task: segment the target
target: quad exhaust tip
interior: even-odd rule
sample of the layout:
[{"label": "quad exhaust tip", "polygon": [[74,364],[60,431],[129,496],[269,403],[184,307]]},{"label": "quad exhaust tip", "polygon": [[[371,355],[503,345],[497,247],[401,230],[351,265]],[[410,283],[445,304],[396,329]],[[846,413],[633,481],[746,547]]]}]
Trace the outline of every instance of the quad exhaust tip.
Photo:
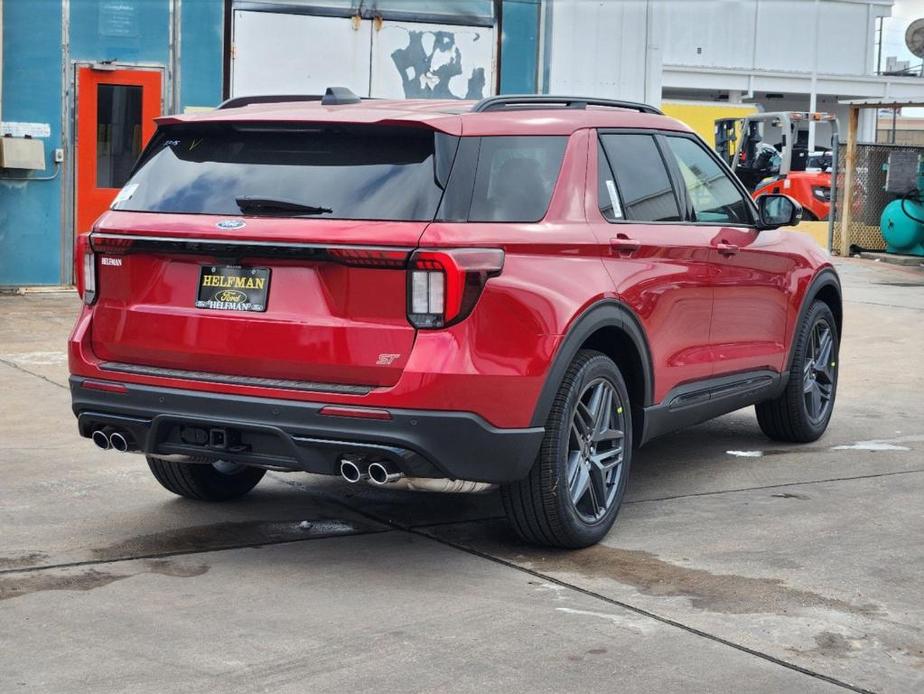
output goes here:
[{"label": "quad exhaust tip", "polygon": [[108,450],[112,447],[108,433],[104,430],[94,430],[91,435],[91,439],[96,446],[103,450]]},{"label": "quad exhaust tip", "polygon": [[94,430],[91,434],[91,439],[96,446],[103,450],[115,450],[121,452],[127,452],[133,449],[133,444],[130,435],[116,430],[111,427],[105,427],[102,429]]},{"label": "quad exhaust tip", "polygon": [[121,432],[114,432],[109,437],[109,445],[115,450],[121,452],[126,452],[129,450],[130,446],[128,439]]},{"label": "quad exhaust tip", "polygon": [[369,465],[368,471],[368,475],[372,483],[379,486],[384,486],[396,482],[405,476],[404,474],[396,469],[391,464],[382,462],[375,462]]},{"label": "quad exhaust tip", "polygon": [[350,484],[354,484],[368,478],[368,472],[364,472],[355,462],[346,459],[340,460],[340,473],[342,478]]}]

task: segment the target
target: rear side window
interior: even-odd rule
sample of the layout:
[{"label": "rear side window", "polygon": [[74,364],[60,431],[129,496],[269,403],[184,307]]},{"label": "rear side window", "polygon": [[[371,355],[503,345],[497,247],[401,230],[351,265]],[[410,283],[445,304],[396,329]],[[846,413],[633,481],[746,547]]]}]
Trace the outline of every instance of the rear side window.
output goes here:
[{"label": "rear side window", "polygon": [[[424,128],[308,124],[293,126],[254,123],[162,127],[146,152],[141,165],[117,197],[114,209],[134,211],[240,215],[243,199],[248,214],[370,220],[433,220],[459,139]],[[253,206],[253,199],[263,201],[258,209]]]},{"label": "rear side window", "polygon": [[[681,219],[677,201],[664,160],[653,137],[649,135],[633,134],[602,134],[601,140],[611,175],[615,177],[615,186],[622,201],[621,213],[627,219],[637,221],[677,221]],[[600,199],[601,210],[608,219],[620,218],[612,210],[608,211],[604,208],[613,206],[609,190],[612,186],[603,168],[602,188],[606,195]]]},{"label": "rear side window", "polygon": [[739,224],[752,224],[753,220],[749,205],[728,174],[700,144],[689,138],[668,136],[666,140],[679,168],[687,190],[687,195],[695,214],[695,221],[704,222]]},{"label": "rear side window", "polygon": [[481,138],[468,222],[537,222],[545,216],[561,166],[567,138],[562,136],[495,136]]}]

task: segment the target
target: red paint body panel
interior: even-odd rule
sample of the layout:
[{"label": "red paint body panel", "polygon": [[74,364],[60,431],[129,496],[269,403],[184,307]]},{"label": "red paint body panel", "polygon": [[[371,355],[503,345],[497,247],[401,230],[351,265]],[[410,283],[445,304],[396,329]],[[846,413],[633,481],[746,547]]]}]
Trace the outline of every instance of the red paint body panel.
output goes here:
[{"label": "red paint body panel", "polygon": [[[494,112],[474,114],[442,113],[438,109],[460,109],[459,103],[365,102],[358,106],[259,105],[198,116],[172,116],[160,122],[224,120],[311,120],[424,123],[455,134],[570,134],[562,166],[545,219],[537,223],[359,222],[311,219],[247,218],[244,230],[218,230],[218,216],[108,212],[96,223],[99,232],[181,239],[237,239],[308,244],[413,248],[502,248],[506,254],[502,272],[488,280],[470,316],[449,328],[416,331],[408,322],[405,270],[361,268],[321,261],[244,258],[245,264],[269,267],[273,275],[265,314],[200,310],[193,307],[200,265],[223,261],[209,256],[140,253],[123,256],[121,266],[98,265],[98,300],[84,307],[69,341],[70,372],[89,378],[194,390],[378,408],[472,412],[500,428],[530,427],[541,392],[564,340],[585,311],[600,300],[619,300],[636,315],[652,351],[653,400],[644,405],[658,404],[676,386],[716,375],[756,368],[782,369],[797,315],[811,278],[830,262],[812,241],[800,234],[711,225],[608,223],[600,214],[597,200],[595,126],[686,130],[685,126],[664,117],[615,110]],[[106,360],[223,374],[371,386],[367,394],[320,392],[110,372],[99,367]],[[640,242],[636,253],[614,252],[609,241],[621,233]],[[721,241],[737,244],[739,253],[728,258],[717,250]]]}]

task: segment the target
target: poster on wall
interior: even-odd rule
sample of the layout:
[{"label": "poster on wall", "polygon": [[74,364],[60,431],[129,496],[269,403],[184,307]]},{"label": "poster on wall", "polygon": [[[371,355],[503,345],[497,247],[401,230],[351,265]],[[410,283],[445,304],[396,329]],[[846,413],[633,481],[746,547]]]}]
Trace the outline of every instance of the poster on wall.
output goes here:
[{"label": "poster on wall", "polygon": [[238,11],[234,11],[231,88],[231,96],[267,94],[322,94],[327,86],[346,86],[359,95],[386,98],[480,99],[495,93],[495,36],[493,27],[454,25],[450,24],[328,17],[278,12]]},{"label": "poster on wall", "polygon": [[494,93],[495,74],[493,28],[482,27],[385,21],[379,30],[372,33],[372,97],[390,98],[481,99]]}]

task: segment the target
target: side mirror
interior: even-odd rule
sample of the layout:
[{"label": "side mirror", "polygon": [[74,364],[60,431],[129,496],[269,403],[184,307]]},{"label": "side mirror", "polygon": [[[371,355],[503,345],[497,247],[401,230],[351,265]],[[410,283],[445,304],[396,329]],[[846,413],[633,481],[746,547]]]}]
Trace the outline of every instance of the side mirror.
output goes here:
[{"label": "side mirror", "polygon": [[789,196],[781,194],[767,194],[759,197],[756,202],[760,218],[759,229],[772,229],[784,226],[796,226],[802,219],[802,206]]}]

